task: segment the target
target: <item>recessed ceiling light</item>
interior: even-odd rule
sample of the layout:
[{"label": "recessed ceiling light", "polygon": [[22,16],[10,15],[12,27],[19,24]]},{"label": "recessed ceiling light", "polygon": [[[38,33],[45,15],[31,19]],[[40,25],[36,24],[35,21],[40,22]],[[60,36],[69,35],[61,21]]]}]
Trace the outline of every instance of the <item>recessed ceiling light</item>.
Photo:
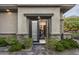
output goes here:
[{"label": "recessed ceiling light", "polygon": [[11,10],[7,9],[5,10],[8,12]]}]

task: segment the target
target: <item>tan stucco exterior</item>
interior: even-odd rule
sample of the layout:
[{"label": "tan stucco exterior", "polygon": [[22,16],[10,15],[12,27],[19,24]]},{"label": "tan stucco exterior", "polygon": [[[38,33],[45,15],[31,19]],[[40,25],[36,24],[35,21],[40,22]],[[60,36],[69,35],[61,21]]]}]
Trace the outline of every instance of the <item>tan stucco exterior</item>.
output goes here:
[{"label": "tan stucco exterior", "polygon": [[16,33],[16,28],[17,22],[16,24],[17,18],[17,14],[15,13],[11,13],[3,12],[5,13],[0,13],[0,34],[6,34],[10,33],[11,34]]},{"label": "tan stucco exterior", "polygon": [[[12,6],[8,5],[0,5],[0,34],[12,34],[13,33],[17,35],[17,36],[21,34],[24,35],[29,35],[29,19],[27,18],[27,14],[31,14],[29,15],[33,14],[31,15],[35,14],[38,15],[36,14],[40,15],[38,14],[42,15],[49,14],[47,15],[51,14],[52,15],[50,21],[50,26],[49,24],[50,28],[50,29],[49,33],[51,37],[59,36],[60,37],[63,32],[64,34],[64,23],[63,19],[64,21],[63,17],[63,13],[65,12],[74,6],[75,5],[10,5]],[[6,11],[6,9],[10,9],[10,11]],[[26,13],[26,17],[25,15]]]}]

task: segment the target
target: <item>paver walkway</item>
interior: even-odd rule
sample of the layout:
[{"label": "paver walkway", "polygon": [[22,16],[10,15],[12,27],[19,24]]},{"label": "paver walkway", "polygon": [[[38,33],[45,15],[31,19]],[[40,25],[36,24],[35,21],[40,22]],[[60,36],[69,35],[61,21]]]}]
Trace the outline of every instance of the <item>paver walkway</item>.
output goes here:
[{"label": "paver walkway", "polygon": [[15,52],[13,53],[7,52],[7,47],[0,47],[0,55],[79,55],[79,49],[65,50],[67,51],[61,52],[49,51],[46,50],[43,45],[34,45],[32,51],[28,51],[24,50],[26,51]]},{"label": "paver walkway", "polygon": [[33,48],[32,52],[33,51],[35,55],[48,55],[48,53],[46,49],[45,47],[44,49],[44,45],[35,45],[34,44]]},{"label": "paver walkway", "polygon": [[33,45],[33,47],[31,51],[19,52],[15,54],[27,55],[48,55],[48,53],[44,47],[43,45]]},{"label": "paver walkway", "polygon": [[23,51],[16,52],[12,53],[6,51],[8,51],[8,47],[0,47],[0,55],[9,55],[7,54],[15,55],[13,54],[18,55],[47,55],[48,53],[44,47],[44,45],[33,45],[33,47],[31,51],[25,51],[27,50]]}]

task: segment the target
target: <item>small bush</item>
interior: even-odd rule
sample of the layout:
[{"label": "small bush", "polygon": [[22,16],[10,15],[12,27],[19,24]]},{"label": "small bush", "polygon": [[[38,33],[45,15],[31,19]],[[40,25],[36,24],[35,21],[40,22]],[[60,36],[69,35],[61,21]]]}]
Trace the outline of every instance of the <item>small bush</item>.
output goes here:
[{"label": "small bush", "polygon": [[14,37],[10,37],[6,39],[6,41],[8,44],[9,45],[13,45],[17,43],[19,41]]},{"label": "small bush", "polygon": [[63,51],[67,49],[78,48],[79,48],[79,44],[75,41],[72,39],[66,39],[68,38],[62,40],[55,42],[55,40],[54,42],[52,38],[52,40],[47,40],[46,46],[48,46],[46,47],[52,50],[55,49],[57,51]]},{"label": "small bush", "polygon": [[60,41],[60,42],[64,47],[66,49],[71,49],[70,42],[64,41]]},{"label": "small bush", "polygon": [[11,52],[12,52],[21,50],[27,48],[27,49],[31,47],[32,47],[32,39],[30,37],[29,39],[25,39],[23,43],[21,43],[17,40],[16,39],[12,39],[9,41],[8,42],[8,43],[11,47],[7,50]]},{"label": "small bush", "polygon": [[68,41],[70,42],[70,46],[73,48],[79,48],[79,44],[75,41],[71,39]]},{"label": "small bush", "polygon": [[3,37],[0,37],[0,47],[3,47],[8,45],[8,43],[4,40],[7,38]]},{"label": "small bush", "polygon": [[65,49],[63,45],[59,42],[56,44],[55,50],[58,51],[64,51]]},{"label": "small bush", "polygon": [[[75,41],[72,39],[63,39],[65,40],[61,40],[56,44],[56,48],[54,48],[58,51],[63,51],[67,49],[78,48],[79,48],[79,44]],[[59,44],[58,45],[58,43],[59,43]]]},{"label": "small bush", "polygon": [[22,49],[23,49],[23,45],[21,43],[17,42],[16,44],[12,45],[11,46],[8,50],[10,52],[18,51]]},{"label": "small bush", "polygon": [[17,40],[15,36],[11,37],[7,37],[9,38],[1,37],[0,38],[0,47],[6,46],[9,45],[11,47],[7,50],[11,52],[22,50],[20,49],[23,49],[27,48],[27,49],[31,47],[32,47],[32,39],[31,38],[25,39],[23,43],[21,43]]},{"label": "small bush", "polygon": [[24,42],[23,46],[24,45],[27,50],[29,48],[32,47],[32,38],[25,38]]},{"label": "small bush", "polygon": [[58,41],[55,39],[47,39],[46,42],[47,42],[46,45],[47,48],[53,50],[55,48]]},{"label": "small bush", "polygon": [[69,46],[68,50],[70,48],[78,48],[79,46],[79,44],[75,41],[72,39],[65,39],[60,41],[63,41],[61,43],[65,46],[63,47],[68,47]]}]

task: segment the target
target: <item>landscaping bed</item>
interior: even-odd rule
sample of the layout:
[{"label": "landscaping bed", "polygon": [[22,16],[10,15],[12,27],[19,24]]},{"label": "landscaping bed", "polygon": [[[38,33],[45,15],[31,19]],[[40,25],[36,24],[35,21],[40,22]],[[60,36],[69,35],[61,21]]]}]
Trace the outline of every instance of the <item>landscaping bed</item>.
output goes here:
[{"label": "landscaping bed", "polygon": [[60,52],[62,51],[75,49],[79,48],[79,45],[75,40],[71,39],[66,39],[68,38],[61,40],[59,41],[55,39],[47,39],[46,48],[49,50],[51,50],[54,51],[52,50]]},{"label": "landscaping bed", "polygon": [[[20,43],[15,37],[9,37],[10,38],[0,37],[0,48],[1,50],[0,50],[0,53],[4,52],[3,53],[5,52],[9,54],[32,54],[32,53],[35,53],[36,51],[33,51],[31,52],[31,49],[32,49],[32,39],[31,38],[24,38],[24,39],[22,43]],[[62,40],[58,40],[58,39],[48,39],[46,40],[46,45],[44,47],[46,48],[44,52],[48,53],[48,54],[61,54],[61,52],[69,51],[70,52],[70,55],[72,51],[71,50],[79,49],[79,44],[77,43],[78,42],[72,39],[68,39],[68,38]],[[57,53],[60,52],[60,53]],[[40,48],[39,49],[40,50]],[[38,47],[37,48],[38,48]],[[37,50],[38,51],[38,50]],[[41,52],[41,51],[40,51]],[[71,51],[71,52],[70,52]]]},{"label": "landscaping bed", "polygon": [[8,38],[4,37],[0,37],[0,47],[9,47],[5,50],[9,50],[6,52],[14,52],[23,51],[25,50],[23,49],[28,50],[32,48],[32,39],[30,38],[24,38],[24,39],[23,43],[21,43],[15,38],[17,37],[10,37]]}]

